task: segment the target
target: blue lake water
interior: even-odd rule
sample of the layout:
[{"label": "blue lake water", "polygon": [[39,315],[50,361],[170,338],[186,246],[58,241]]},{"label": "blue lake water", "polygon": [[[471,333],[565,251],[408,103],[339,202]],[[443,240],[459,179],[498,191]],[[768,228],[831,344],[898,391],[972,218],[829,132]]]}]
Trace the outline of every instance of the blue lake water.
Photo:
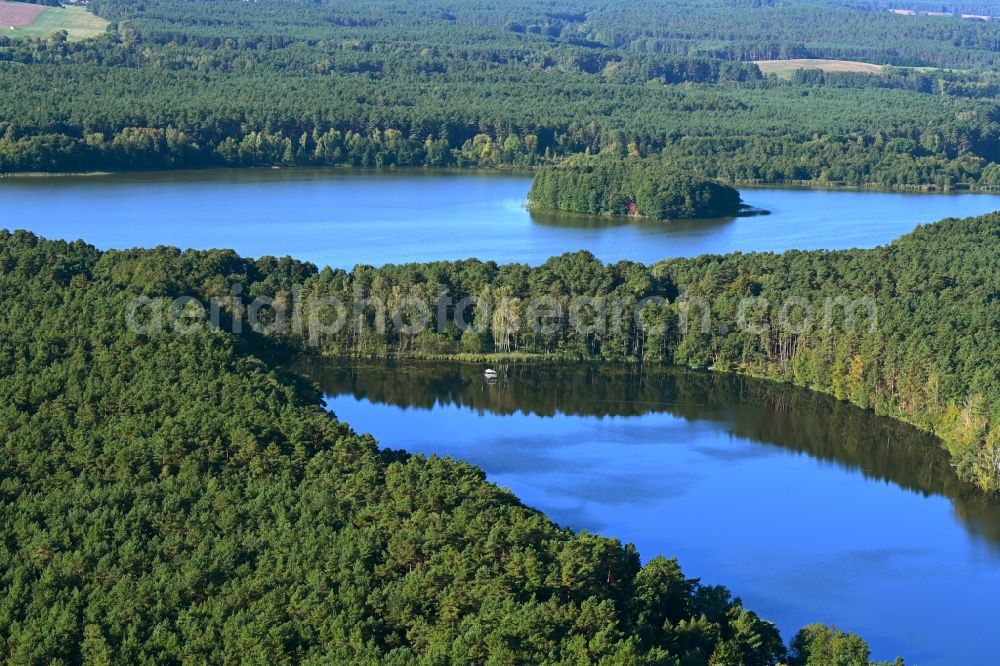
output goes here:
[{"label": "blue lake water", "polygon": [[944,453],[931,438],[908,427],[816,394],[742,378],[684,372],[606,375],[596,369],[512,368],[497,385],[486,385],[477,366],[412,363],[402,367],[310,365],[304,372],[323,387],[331,411],[360,431],[370,432],[385,446],[423,454],[445,455],[481,466],[493,482],[506,487],[562,525],[590,530],[636,544],[644,560],[659,554],[678,557],[687,574],[713,584],[725,584],[751,608],[778,624],[786,641],[804,624],[821,620],[862,634],[872,645],[878,660],[904,655],[909,665],[1000,664],[1000,645],[991,640],[1000,611],[1000,504],[977,496],[957,483]]},{"label": "blue lake water", "polygon": [[631,260],[651,263],[660,259],[714,253],[870,247],[886,243],[918,226],[949,216],[962,217],[1000,209],[1000,194],[939,195],[782,189],[743,189],[744,202],[773,212],[768,216],[703,221],[637,222],[530,213],[524,207],[531,177],[490,174],[407,172],[377,173],[337,170],[234,170],[77,177],[0,179],[0,228],[26,228],[46,237],[85,240],[103,249],[173,245],[183,248],[231,248],[246,256],[287,255],[332,267],[470,258],[538,264],[553,255],[585,249],[606,261]]}]

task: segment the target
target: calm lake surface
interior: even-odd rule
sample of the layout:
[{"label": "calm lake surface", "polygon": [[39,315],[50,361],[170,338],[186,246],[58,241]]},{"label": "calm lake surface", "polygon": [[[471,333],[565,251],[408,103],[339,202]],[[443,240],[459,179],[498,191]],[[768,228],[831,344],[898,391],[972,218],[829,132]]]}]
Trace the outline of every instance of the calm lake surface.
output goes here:
[{"label": "calm lake surface", "polygon": [[957,483],[943,451],[929,437],[909,427],[809,392],[739,377],[681,371],[643,372],[594,368],[508,367],[496,385],[485,384],[480,365],[409,363],[395,367],[306,363],[295,369],[321,385],[331,411],[361,432],[370,432],[387,447],[454,457],[482,466],[491,481],[508,488],[564,526],[593,531],[637,544],[644,560],[659,554],[678,557],[687,575],[727,586],[753,610],[778,623],[786,640],[803,624],[821,620],[863,634],[880,660],[905,654],[908,665],[1000,664],[1000,643],[993,641],[1000,612],[1000,505],[977,496]]},{"label": "calm lake surface", "polygon": [[172,245],[184,248],[232,248],[244,256],[287,255],[324,265],[348,269],[359,263],[375,265],[468,258],[537,264],[554,255],[585,248],[604,261],[632,260],[650,263],[660,259],[714,253],[871,247],[887,243],[917,226],[950,216],[961,217],[1000,210],[1000,194],[937,195],[773,189],[742,189],[744,202],[773,212],[770,216],[701,221],[635,222],[531,213],[524,208],[531,176],[458,173],[394,172],[387,173],[297,169],[207,171],[78,177],[0,179],[0,228],[25,228],[50,238],[83,239],[103,249]]}]

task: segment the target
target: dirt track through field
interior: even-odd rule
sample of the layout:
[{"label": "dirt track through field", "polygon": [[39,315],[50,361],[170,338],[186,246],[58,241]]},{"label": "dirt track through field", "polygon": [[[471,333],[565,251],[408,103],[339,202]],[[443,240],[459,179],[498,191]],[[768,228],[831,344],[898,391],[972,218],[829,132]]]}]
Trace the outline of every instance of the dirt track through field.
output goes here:
[{"label": "dirt track through field", "polygon": [[0,1],[0,28],[7,29],[13,27],[17,28],[29,25],[44,11],[45,7],[41,5],[14,3]]}]

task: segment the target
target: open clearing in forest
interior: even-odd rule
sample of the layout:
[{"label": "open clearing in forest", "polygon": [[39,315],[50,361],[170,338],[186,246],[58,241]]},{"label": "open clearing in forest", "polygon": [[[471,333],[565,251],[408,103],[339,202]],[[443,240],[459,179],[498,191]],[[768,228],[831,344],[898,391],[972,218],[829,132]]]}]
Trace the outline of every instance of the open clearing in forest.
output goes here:
[{"label": "open clearing in forest", "polygon": [[883,71],[884,66],[870,63],[850,61],[821,59],[790,59],[788,60],[761,60],[755,62],[765,75],[773,73],[781,77],[790,77],[795,70],[802,69],[818,69],[828,72],[857,72],[873,74],[878,74]]},{"label": "open clearing in forest", "polygon": [[[8,2],[0,0],[0,27],[5,35],[20,36],[42,37],[54,31],[66,30],[70,40],[78,40],[99,35],[105,31],[108,22],[92,14],[82,7],[50,7],[31,4]],[[16,30],[9,30],[13,26]]]}]

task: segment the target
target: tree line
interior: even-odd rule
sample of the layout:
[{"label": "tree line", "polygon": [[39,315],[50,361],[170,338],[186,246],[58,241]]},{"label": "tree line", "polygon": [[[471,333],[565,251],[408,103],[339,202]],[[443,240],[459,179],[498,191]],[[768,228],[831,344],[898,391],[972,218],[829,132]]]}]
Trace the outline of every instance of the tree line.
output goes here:
[{"label": "tree line", "polygon": [[760,418],[727,421],[727,430],[736,436],[770,443],[857,471],[866,478],[888,482],[912,492],[947,496],[962,520],[974,525],[990,542],[1000,542],[1000,525],[984,530],[991,523],[988,514],[995,501],[955,475],[948,454],[936,438],[898,420],[879,416],[823,393],[734,373],[702,372],[658,364],[582,363],[504,363],[500,390],[481,391],[484,363],[449,360],[381,359],[344,361],[300,354],[286,366],[315,381],[330,399],[348,394],[359,400],[405,408],[431,409],[439,405],[504,415],[529,414],[545,417],[568,415],[599,417],[633,417],[653,413],[667,413],[686,420],[698,420],[736,404],[754,409]]},{"label": "tree line", "polygon": [[[896,68],[877,76],[800,73],[788,81],[765,76],[741,55],[711,52],[720,42],[716,30],[746,13],[721,42],[750,49],[761,21],[797,31],[816,30],[814,18],[829,11],[858,23],[852,37],[900,49],[912,42],[907,17],[811,4],[789,6],[750,2],[743,13],[718,0],[690,0],[684,12],[650,3],[628,8],[626,21],[596,5],[543,7],[531,2],[498,8],[473,0],[393,10],[356,3],[206,0],[187,2],[101,0],[92,9],[114,21],[108,35],[80,42],[0,36],[0,172],[117,170],[294,165],[376,167],[447,167],[524,168],[557,163],[579,154],[635,155],[670,160],[682,169],[725,181],[953,189],[999,187],[1000,127],[994,76],[987,67],[926,71]],[[934,23],[950,37],[920,42],[939,60],[952,50],[978,55],[973,41],[954,42],[955,35],[988,31],[957,20]],[[652,47],[649,37],[618,35],[628,24],[638,31],[660,31],[685,49],[676,52]],[[859,27],[888,20],[906,39]]]},{"label": "tree line", "polygon": [[[1000,351],[996,307],[1000,213],[924,226],[889,245],[870,250],[738,254],[669,260],[651,266],[625,261],[605,265],[586,252],[556,256],[537,267],[470,260],[334,270],[286,260],[265,259],[273,268],[266,278],[251,277],[241,309],[258,296],[272,299],[247,326],[296,347],[337,357],[386,357],[399,356],[484,358],[492,354],[540,358],[708,366],[798,384],[912,424],[936,435],[947,449],[959,476],[987,491],[1000,490],[1000,441],[996,425],[1000,408]],[[196,292],[203,298],[229,297],[226,282],[217,279],[210,290]],[[158,272],[148,275],[149,293],[161,297],[167,278]],[[299,321],[278,328],[278,313]]]}]

